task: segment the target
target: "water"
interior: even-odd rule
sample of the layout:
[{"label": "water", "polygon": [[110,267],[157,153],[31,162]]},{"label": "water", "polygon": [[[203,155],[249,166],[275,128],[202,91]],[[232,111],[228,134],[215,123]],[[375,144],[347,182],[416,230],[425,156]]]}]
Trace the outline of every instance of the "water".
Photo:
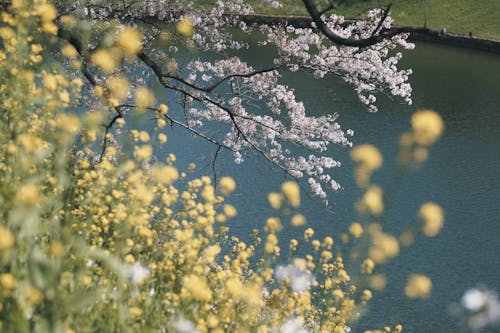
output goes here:
[{"label": "water", "polygon": [[[369,142],[379,147],[384,155],[384,168],[374,176],[374,181],[391,190],[392,196],[382,222],[384,229],[396,235],[415,222],[416,211],[423,202],[434,201],[442,205],[446,212],[446,225],[436,238],[418,237],[412,247],[402,250],[400,256],[378,271],[388,274],[390,285],[382,292],[376,292],[369,312],[355,331],[387,324],[403,323],[406,332],[456,332],[455,320],[448,315],[448,305],[458,301],[466,289],[482,284],[500,292],[500,183],[499,179],[500,163],[500,57],[476,51],[436,46],[422,43],[413,51],[406,54],[401,66],[415,70],[410,80],[414,89],[414,106],[408,106],[381,96],[379,113],[369,114],[363,109],[352,92],[334,76],[319,81],[304,73],[286,76],[287,83],[296,87],[298,97],[303,100],[309,113],[337,112],[341,115],[339,121],[344,129],[351,128],[355,131],[354,144]],[[256,155],[250,155],[242,165],[235,165],[229,153],[221,151],[216,162],[217,175],[231,175],[237,180],[238,188],[229,201],[238,208],[239,217],[228,223],[233,233],[245,239],[252,228],[262,228],[265,219],[273,213],[266,201],[266,193],[278,190],[284,176]],[[446,132],[439,142],[432,147],[429,161],[417,172],[406,176],[400,184],[393,187],[398,136],[409,127],[410,113],[420,108],[433,108],[441,114],[446,124]],[[325,210],[318,199],[305,197],[301,210],[308,219],[308,226],[314,227],[318,235],[339,235],[356,217],[352,206],[360,192],[355,188],[347,148],[333,147],[329,153],[343,162],[343,167],[335,171],[334,176],[345,187],[331,198],[336,208],[332,211]],[[196,163],[200,174],[212,174],[212,162],[216,147],[190,135],[180,128],[169,131],[169,143],[165,149],[178,155],[178,165],[182,168],[192,161]],[[405,299],[403,291],[407,276],[413,272],[425,274],[431,277],[433,284],[432,296],[427,301],[410,301]],[[269,58],[269,54],[248,50],[246,55],[254,64]],[[302,231],[286,227],[281,237],[290,238]]]}]

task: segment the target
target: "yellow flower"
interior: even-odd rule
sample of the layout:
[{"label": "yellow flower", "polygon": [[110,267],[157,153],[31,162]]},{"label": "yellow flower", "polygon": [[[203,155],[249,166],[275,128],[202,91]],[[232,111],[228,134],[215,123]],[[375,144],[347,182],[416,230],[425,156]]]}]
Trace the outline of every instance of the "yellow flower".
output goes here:
[{"label": "yellow flower", "polygon": [[107,82],[107,85],[111,92],[111,97],[121,101],[127,97],[129,92],[130,87],[128,81],[125,77],[121,76],[114,76],[110,78],[109,78]]},{"label": "yellow flower", "polygon": [[201,276],[193,274],[189,274],[191,275],[184,276],[183,280],[182,280],[184,292],[188,294],[188,296],[200,301],[210,301],[212,297],[212,292],[209,287],[207,283],[205,278]]},{"label": "yellow flower", "polygon": [[82,275],[80,279],[81,283],[85,286],[87,286],[92,283],[92,279],[91,277],[87,275],[83,275],[83,277]]},{"label": "yellow flower", "polygon": [[359,212],[368,212],[374,215],[378,216],[382,214],[384,209],[384,206],[382,198],[382,189],[378,186],[373,185],[369,187],[361,199],[356,206]]},{"label": "yellow flower", "polygon": [[0,227],[0,252],[9,249],[14,245],[15,241],[14,235],[7,229]]},{"label": "yellow flower", "polygon": [[64,245],[60,242],[56,241],[57,242],[53,242],[50,247],[50,254],[55,257],[60,257],[64,255],[65,251]]},{"label": "yellow flower", "polygon": [[145,145],[140,147],[135,147],[134,151],[136,156],[138,160],[147,160],[151,157],[153,152],[153,148],[149,145]]},{"label": "yellow flower", "polygon": [[79,132],[81,127],[80,121],[78,117],[75,115],[65,114],[61,114],[57,116],[56,121],[57,126],[62,129],[71,134],[75,134]]},{"label": "yellow flower", "polygon": [[136,89],[135,96],[136,105],[139,110],[142,110],[152,106],[155,102],[155,98],[153,94],[148,88],[142,86]]},{"label": "yellow flower", "polygon": [[182,35],[186,37],[190,37],[193,33],[194,32],[192,19],[188,17],[186,18],[184,18],[176,24],[176,28],[178,32]]},{"label": "yellow flower", "polygon": [[284,198],[282,197],[284,196],[279,193],[274,192],[270,193],[269,192],[268,198],[269,204],[270,204],[272,208],[277,209],[281,208],[282,203]]},{"label": "yellow flower", "polygon": [[361,265],[361,273],[364,274],[372,274],[373,270],[375,267],[375,263],[372,259],[368,258],[364,260]]},{"label": "yellow flower", "polygon": [[235,207],[231,205],[227,204],[223,206],[223,210],[225,215],[229,218],[231,218],[237,215],[237,211]]},{"label": "yellow flower", "polygon": [[34,305],[37,305],[43,302],[44,296],[42,292],[36,288],[34,287],[29,287],[31,288],[27,289],[25,297],[28,302]]},{"label": "yellow flower", "polygon": [[398,255],[399,251],[399,244],[395,237],[385,233],[381,232],[377,232],[373,237],[372,241],[372,245],[369,250],[369,257],[377,263],[381,263],[385,261]]},{"label": "yellow flower", "polygon": [[363,233],[363,229],[360,223],[354,222],[356,223],[352,223],[349,227],[349,231],[355,238],[359,238],[361,237]]},{"label": "yellow flower", "polygon": [[422,231],[426,236],[433,237],[437,235],[441,229],[444,223],[444,213],[442,208],[438,205],[431,202],[429,202],[422,205],[419,210],[419,217],[423,222]]},{"label": "yellow flower", "polygon": [[131,55],[136,55],[142,50],[142,46],[141,35],[139,31],[129,26],[127,26],[117,34],[116,43],[121,47],[122,47],[126,54],[130,56]]},{"label": "yellow flower", "polygon": [[430,294],[432,287],[432,283],[430,279],[424,275],[414,274],[411,275],[407,284],[405,288],[405,295],[410,298],[428,298]]},{"label": "yellow flower", "polygon": [[44,22],[49,22],[55,20],[57,17],[57,10],[54,5],[46,3],[37,6],[35,10],[36,14],[41,17],[39,18]]},{"label": "yellow flower", "polygon": [[387,279],[384,275],[380,274],[376,275],[373,275],[371,278],[369,283],[371,288],[378,291],[384,289],[387,283]]},{"label": "yellow flower", "polygon": [[167,137],[164,133],[160,133],[159,135],[158,133],[158,139],[161,144],[163,144],[167,142]]},{"label": "yellow flower", "polygon": [[138,307],[131,307],[129,310],[131,315],[134,317],[138,317],[142,315],[142,310]]},{"label": "yellow flower", "polygon": [[229,177],[222,177],[219,183],[219,187],[220,191],[224,196],[228,195],[234,191],[236,187],[236,184],[233,178]]},{"label": "yellow flower", "polygon": [[43,80],[42,80],[44,87],[48,89],[53,91],[57,89],[57,80],[55,76],[51,74],[44,74],[43,76]]},{"label": "yellow flower", "polygon": [[160,183],[167,185],[171,185],[174,181],[178,179],[179,175],[178,171],[175,167],[171,166],[167,166],[163,165],[164,166],[155,166],[151,171],[153,179]]},{"label": "yellow flower", "polygon": [[292,226],[297,227],[304,226],[306,223],[306,219],[304,215],[300,214],[296,214],[292,216],[291,221]]},{"label": "yellow flower", "polygon": [[107,73],[111,73],[116,67],[118,63],[118,59],[117,54],[109,50],[100,49],[100,50],[95,51],[91,56],[91,62],[96,65],[100,67],[103,71]]},{"label": "yellow flower", "polygon": [[39,203],[41,200],[41,195],[39,187],[35,185],[31,184],[27,184],[20,186],[20,187],[15,197],[15,201],[22,204],[30,205]]},{"label": "yellow flower", "polygon": [[272,218],[268,218],[267,221],[265,228],[264,228],[266,232],[270,233],[274,233],[281,230],[282,229],[282,225],[279,218],[275,217],[270,217]]},{"label": "yellow flower", "polygon": [[70,44],[65,44],[61,49],[61,53],[65,56],[69,58],[76,58],[76,57],[78,53],[74,46]]},{"label": "yellow flower", "polygon": [[266,241],[264,249],[266,253],[270,253],[274,252],[274,250],[278,243],[278,239],[275,234],[270,234],[266,236]]},{"label": "yellow flower", "polygon": [[359,163],[364,167],[370,170],[375,170],[380,168],[383,163],[383,159],[381,154],[379,150],[374,146],[370,144],[362,144],[364,145],[359,145],[352,148],[350,155],[352,160]]},{"label": "yellow flower", "polygon": [[168,106],[164,104],[160,104],[159,109],[159,110],[162,115],[166,115],[168,112]]},{"label": "yellow flower", "polygon": [[13,274],[9,273],[4,273],[0,275],[0,284],[3,288],[8,289],[14,289],[16,284],[16,280]]},{"label": "yellow flower", "polygon": [[370,300],[373,296],[371,291],[367,289],[366,289],[364,290],[363,291],[361,296],[361,300],[366,301]]},{"label": "yellow flower", "polygon": [[411,123],[413,130],[414,138],[416,143],[422,145],[427,146],[433,144],[442,134],[444,130],[444,123],[440,115],[436,112],[432,110],[421,110],[414,113],[411,118]]},{"label": "yellow flower", "polygon": [[149,133],[145,131],[141,131],[139,134],[139,137],[140,141],[144,142],[148,142],[150,139]]},{"label": "yellow flower", "polygon": [[300,190],[299,186],[296,182],[292,181],[287,181],[282,184],[282,191],[285,197],[291,206],[296,207],[300,206]]}]

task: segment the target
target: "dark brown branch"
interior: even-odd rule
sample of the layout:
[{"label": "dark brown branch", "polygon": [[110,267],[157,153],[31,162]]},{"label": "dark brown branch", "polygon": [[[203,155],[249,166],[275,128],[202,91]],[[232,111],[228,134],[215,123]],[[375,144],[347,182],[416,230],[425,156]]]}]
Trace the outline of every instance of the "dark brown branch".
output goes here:
[{"label": "dark brown branch", "polygon": [[118,119],[123,117],[123,116],[120,111],[120,113],[117,113],[105,127],[104,139],[103,146],[101,152],[100,158],[99,159],[99,163],[101,163],[104,157],[105,151],[107,147],[108,138],[108,134],[112,128],[115,123]]},{"label": "dark brown branch", "polygon": [[[380,29],[380,28],[387,17],[389,11],[387,10],[381,18],[376,29],[370,37],[362,39],[344,38],[338,35],[328,27],[321,17],[321,13],[316,6],[313,0],[302,0],[309,14],[318,28],[329,40],[338,45],[357,47],[367,47],[381,42],[396,35],[410,31],[405,28],[401,28],[381,29],[377,35],[376,30]],[[388,8],[390,8],[389,4]]]},{"label": "dark brown branch", "polygon": [[217,180],[216,165],[216,161],[221,148],[221,146],[218,146],[216,152],[215,152],[212,164],[213,178],[213,182],[215,190],[217,186]]}]

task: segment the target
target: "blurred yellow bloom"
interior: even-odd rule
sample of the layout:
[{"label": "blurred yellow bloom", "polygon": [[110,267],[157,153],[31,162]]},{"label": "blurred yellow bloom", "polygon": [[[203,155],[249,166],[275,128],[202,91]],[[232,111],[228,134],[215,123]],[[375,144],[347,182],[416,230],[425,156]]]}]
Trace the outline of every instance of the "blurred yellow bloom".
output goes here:
[{"label": "blurred yellow bloom", "polygon": [[359,212],[367,212],[376,216],[382,215],[384,208],[382,197],[382,190],[379,186],[371,185],[366,191],[361,199],[356,206]]},{"label": "blurred yellow bloom", "polygon": [[298,184],[294,181],[287,181],[282,184],[281,188],[284,195],[286,199],[291,206],[296,207],[300,206],[300,189]]},{"label": "blurred yellow bloom", "polygon": [[425,298],[429,297],[432,287],[432,282],[428,277],[424,275],[415,274],[410,276],[409,280],[405,288],[405,295],[410,298]]},{"label": "blurred yellow bloom", "polygon": [[141,131],[139,134],[139,137],[140,141],[144,142],[148,142],[150,139],[149,133],[145,131]]},{"label": "blurred yellow bloom", "polygon": [[194,33],[193,24],[191,18],[187,17],[185,18],[184,18],[176,24],[176,28],[178,32],[182,35],[186,37],[190,37]]},{"label": "blurred yellow bloom", "polygon": [[438,205],[431,202],[427,202],[420,207],[419,212],[419,218],[423,221],[422,231],[426,236],[433,237],[437,235],[443,226],[444,222],[444,212],[442,208]]},{"label": "blurred yellow bloom", "polygon": [[152,146],[148,145],[146,145],[139,147],[135,147],[134,151],[136,156],[138,160],[147,160],[152,157],[153,150]]},{"label": "blurred yellow bloom", "polygon": [[433,144],[442,134],[444,130],[444,123],[440,115],[436,112],[432,110],[421,110],[414,113],[411,118],[411,124],[413,129],[414,139],[416,143],[422,145],[427,146]]},{"label": "blurred yellow bloom", "polygon": [[265,228],[264,228],[266,232],[270,233],[274,233],[281,230],[282,229],[282,225],[279,218],[275,217],[271,217],[267,219],[267,222]]},{"label": "blurred yellow bloom", "polygon": [[381,154],[379,150],[374,146],[370,144],[362,144],[364,145],[359,145],[352,148],[350,155],[352,160],[359,163],[364,167],[370,170],[375,170],[380,168],[383,163],[383,159]]},{"label": "blurred yellow bloom", "polygon": [[50,254],[55,257],[60,257],[64,255],[65,251],[64,245],[60,242],[56,241],[57,242],[53,242],[50,246]]},{"label": "blurred yellow bloom", "polygon": [[61,49],[61,54],[69,58],[76,58],[76,57],[78,53],[74,46],[70,44],[65,44]]},{"label": "blurred yellow bloom", "polygon": [[178,171],[175,167],[171,166],[165,166],[167,165],[159,166],[161,165],[153,167],[151,173],[152,173],[153,179],[160,183],[168,185],[172,184],[174,181],[178,179],[179,175]]},{"label": "blurred yellow bloom", "polygon": [[355,238],[359,238],[361,237],[363,233],[363,229],[360,223],[354,222],[356,223],[352,223],[349,227],[349,231]]},{"label": "blurred yellow bloom", "polygon": [[182,280],[184,292],[188,296],[200,301],[205,301],[207,302],[211,300],[212,296],[212,292],[207,283],[205,277],[193,274],[189,274],[191,275],[184,276],[183,280]]},{"label": "blurred yellow bloom", "polygon": [[161,144],[163,144],[167,142],[167,137],[164,133],[160,133],[159,135],[158,133],[158,139]]},{"label": "blurred yellow bloom", "polygon": [[57,116],[56,121],[57,126],[63,130],[71,134],[75,134],[79,132],[81,128],[80,120],[77,115],[65,114],[61,114]]},{"label": "blurred yellow bloom", "polygon": [[219,182],[219,189],[221,193],[225,196],[228,195],[234,191],[236,187],[236,184],[233,178],[229,177],[222,177]]},{"label": "blurred yellow bloom", "polygon": [[371,288],[378,291],[384,289],[387,283],[387,279],[384,275],[380,274],[378,274],[372,276],[369,283]]},{"label": "blurred yellow bloom", "polygon": [[3,288],[8,289],[14,289],[16,285],[16,280],[13,274],[9,273],[4,273],[0,275],[0,284]]},{"label": "blurred yellow bloom", "polygon": [[370,300],[373,296],[372,292],[370,290],[366,289],[364,290],[363,291],[361,296],[361,300],[366,301]]},{"label": "blurred yellow bloom", "polygon": [[42,303],[44,296],[42,292],[38,289],[34,287],[31,287],[27,289],[25,296],[27,301],[32,304],[35,305]]},{"label": "blurred yellow bloom", "polygon": [[41,196],[40,189],[38,186],[31,184],[24,184],[26,185],[21,185],[17,192],[15,197],[15,201],[18,203],[29,205],[36,204],[40,202],[41,200]]},{"label": "blurred yellow bloom", "polygon": [[268,199],[269,203],[272,208],[277,209],[281,208],[282,203],[283,201],[283,197],[280,193],[272,192],[268,194]]},{"label": "blurred yellow bloom", "polygon": [[49,22],[55,20],[57,17],[57,10],[54,5],[46,3],[44,3],[37,6],[36,5],[35,11],[38,16],[40,16],[40,19],[44,22]]},{"label": "blurred yellow bloom", "polygon": [[155,102],[155,98],[153,94],[148,88],[141,86],[142,87],[138,87],[135,93],[135,99],[136,105],[139,110],[142,110],[152,106]]},{"label": "blurred yellow bloom", "polygon": [[394,257],[398,255],[399,251],[399,244],[395,237],[388,234],[381,232],[379,232],[372,236],[372,244],[369,250],[369,257],[377,263],[382,263],[389,259]]},{"label": "blurred yellow bloom", "polygon": [[131,315],[134,317],[138,317],[142,315],[142,310],[138,307],[131,307],[129,310]]},{"label": "blurred yellow bloom", "polygon": [[304,226],[306,223],[306,219],[304,215],[300,214],[296,214],[292,216],[291,221],[292,226],[297,227]]},{"label": "blurred yellow bloom", "polygon": [[128,26],[121,30],[118,34],[116,40],[117,44],[124,49],[126,55],[135,55],[139,53],[142,49],[142,45],[141,36],[140,32],[132,27]]},{"label": "blurred yellow bloom", "polygon": [[14,245],[15,241],[14,235],[7,229],[0,227],[0,252],[6,250],[10,248]]},{"label": "blurred yellow bloom", "polygon": [[57,89],[57,81],[55,76],[51,74],[44,74],[43,76],[43,80],[42,80],[44,87],[48,89],[53,91]]},{"label": "blurred yellow bloom", "polygon": [[111,73],[116,67],[118,64],[118,59],[117,54],[112,52],[113,51],[102,49],[100,49],[96,51],[91,55],[91,62],[96,65],[100,67],[103,71],[107,73]]},{"label": "blurred yellow bloom", "polygon": [[128,81],[125,77],[121,76],[112,76],[114,77],[110,77],[107,81],[107,85],[110,90],[111,93],[111,97],[116,99],[120,101],[124,100],[128,95],[130,88],[129,82]]},{"label": "blurred yellow bloom", "polygon": [[229,218],[231,218],[237,215],[237,211],[235,207],[231,205],[227,204],[223,206],[223,210],[225,215]]},{"label": "blurred yellow bloom", "polygon": [[368,258],[364,260],[361,265],[361,273],[364,274],[372,274],[373,270],[375,267],[375,263],[372,259]]}]

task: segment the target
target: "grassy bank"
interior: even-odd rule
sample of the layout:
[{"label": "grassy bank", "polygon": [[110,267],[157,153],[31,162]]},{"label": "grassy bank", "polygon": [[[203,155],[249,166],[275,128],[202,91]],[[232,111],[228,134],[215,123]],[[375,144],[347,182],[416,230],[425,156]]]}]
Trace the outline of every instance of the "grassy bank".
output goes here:
[{"label": "grassy bank", "polygon": [[[446,28],[448,32],[468,35],[470,31],[473,36],[500,40],[500,0],[494,0],[391,0],[349,0],[336,11],[349,18],[356,18],[368,9],[385,5],[392,1],[392,15],[397,25],[424,26],[427,10],[427,27],[433,29],[441,29]],[[307,15],[301,0],[282,0],[284,7],[280,9],[274,9],[262,4],[261,0],[245,0],[253,3],[258,13],[263,14],[288,15]],[[207,4],[215,2],[210,0],[199,0],[200,3]]]}]

